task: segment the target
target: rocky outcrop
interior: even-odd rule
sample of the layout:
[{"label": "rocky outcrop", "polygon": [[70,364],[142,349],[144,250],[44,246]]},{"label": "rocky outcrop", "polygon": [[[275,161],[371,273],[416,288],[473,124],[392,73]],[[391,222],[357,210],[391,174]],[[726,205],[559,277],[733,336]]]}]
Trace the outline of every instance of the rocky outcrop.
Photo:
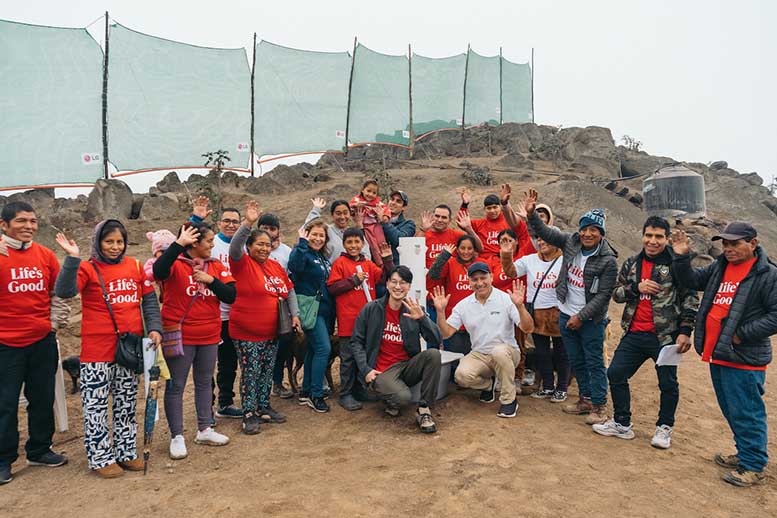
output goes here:
[{"label": "rocky outcrop", "polygon": [[86,212],[86,220],[90,222],[96,222],[108,218],[113,218],[122,220],[129,219],[132,212],[133,200],[133,194],[129,186],[120,180],[110,179],[100,179],[95,182],[95,185],[88,197]]}]

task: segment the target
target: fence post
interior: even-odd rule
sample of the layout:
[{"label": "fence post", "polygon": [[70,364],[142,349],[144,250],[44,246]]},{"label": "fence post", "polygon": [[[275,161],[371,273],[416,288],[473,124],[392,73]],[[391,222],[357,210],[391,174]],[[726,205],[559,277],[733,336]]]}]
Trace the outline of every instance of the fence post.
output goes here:
[{"label": "fence post", "polygon": [[413,124],[413,112],[412,89],[412,52],[411,45],[408,43],[408,63],[409,85],[409,156],[411,160],[414,158],[414,150],[415,136]]},{"label": "fence post", "polygon": [[500,45],[499,54],[499,107],[500,111],[499,116],[499,124],[501,125],[503,122],[503,55],[502,48]]},{"label": "fence post", "polygon": [[350,71],[348,87],[347,107],[347,111],[345,135],[344,153],[347,159],[348,151],[348,147],[350,123],[351,96],[352,90],[353,76],[355,61],[357,45],[357,37],[354,37],[354,42],[352,56],[352,61]]},{"label": "fence post", "polygon": [[108,154],[107,109],[108,74],[109,52],[109,14],[107,10],[105,13],[105,28],[103,76],[102,105],[102,129],[103,151],[103,156],[104,178],[109,179]]},{"label": "fence post", "polygon": [[468,72],[468,65],[470,52],[471,48],[470,44],[468,44],[467,55],[466,54],[465,65],[464,81],[463,94],[463,103],[462,116],[461,129],[463,130],[465,127],[466,105],[467,80]]},{"label": "fence post", "polygon": [[531,122],[535,124],[535,117],[534,96],[534,80],[535,72],[534,53],[534,49],[532,46],[531,53],[531,112]]},{"label": "fence post", "polygon": [[254,175],[255,149],[255,139],[254,135],[255,129],[255,88],[254,84],[255,76],[256,50],[256,39],[257,35],[254,31],[253,38],[253,52],[251,74],[251,98],[250,133],[250,174],[252,178]]}]

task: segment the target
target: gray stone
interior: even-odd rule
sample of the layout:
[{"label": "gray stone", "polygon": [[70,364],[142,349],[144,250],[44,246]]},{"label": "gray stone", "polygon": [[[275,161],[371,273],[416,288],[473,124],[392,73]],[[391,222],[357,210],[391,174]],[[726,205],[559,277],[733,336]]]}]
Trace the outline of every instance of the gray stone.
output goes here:
[{"label": "gray stone", "polygon": [[709,166],[710,169],[714,170],[727,169],[729,164],[725,161],[714,161],[716,162],[712,162]]},{"label": "gray stone", "polygon": [[167,192],[178,192],[183,188],[182,183],[179,178],[176,172],[172,171],[156,184],[156,188],[160,193]]},{"label": "gray stone", "polygon": [[175,193],[162,193],[156,196],[152,195],[147,196],[141,207],[139,214],[142,219],[146,221],[166,219],[174,219],[180,209],[178,198]]},{"label": "gray stone", "polygon": [[763,180],[760,175],[756,172],[753,172],[739,176],[746,181],[751,185],[755,186],[759,186],[763,185]]},{"label": "gray stone", "polygon": [[94,222],[109,218],[115,218],[123,221],[129,218],[132,211],[133,199],[133,194],[129,186],[120,180],[110,179],[100,179],[95,182],[95,186],[89,194],[86,212],[86,217],[87,221]]}]

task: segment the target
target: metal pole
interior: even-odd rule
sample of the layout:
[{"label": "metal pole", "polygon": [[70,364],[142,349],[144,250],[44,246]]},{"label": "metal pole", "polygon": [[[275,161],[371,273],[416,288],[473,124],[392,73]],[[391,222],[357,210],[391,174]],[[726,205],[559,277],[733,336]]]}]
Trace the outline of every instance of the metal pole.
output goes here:
[{"label": "metal pole", "polygon": [[354,37],[354,42],[352,56],[352,61],[350,71],[349,81],[348,86],[347,109],[347,113],[345,135],[345,139],[344,152],[347,159],[348,152],[348,143],[349,139],[350,119],[351,99],[353,76],[357,45],[357,37]]},{"label": "metal pole", "polygon": [[108,96],[107,98],[108,84],[109,42],[109,14],[107,10],[105,13],[105,28],[103,78],[102,103],[102,130],[104,178],[109,179],[108,152],[107,112]]},{"label": "metal pole", "polygon": [[251,107],[250,124],[250,174],[253,178],[254,174],[255,150],[254,123],[255,125],[255,89],[254,85],[255,75],[256,51],[256,39],[257,35],[254,31],[253,38],[253,52],[251,74],[251,98],[250,103]]},{"label": "metal pole", "polygon": [[503,122],[503,79],[503,56],[502,47],[500,47],[499,54],[499,106],[500,110],[499,117],[499,124],[501,125]]},{"label": "metal pole", "polygon": [[461,129],[463,130],[465,126],[466,106],[467,79],[468,71],[468,64],[471,47],[469,43],[466,56],[465,63],[464,85],[463,92],[463,103],[462,116]]},{"label": "metal pole", "polygon": [[531,122],[534,123],[535,121],[534,94],[534,82],[535,72],[534,53],[534,49],[532,46],[531,55],[531,108],[532,112]]},{"label": "metal pole", "polygon": [[409,153],[410,159],[414,159],[414,147],[415,137],[413,125],[413,113],[412,90],[412,52],[411,45],[408,43],[408,63],[409,85]]}]

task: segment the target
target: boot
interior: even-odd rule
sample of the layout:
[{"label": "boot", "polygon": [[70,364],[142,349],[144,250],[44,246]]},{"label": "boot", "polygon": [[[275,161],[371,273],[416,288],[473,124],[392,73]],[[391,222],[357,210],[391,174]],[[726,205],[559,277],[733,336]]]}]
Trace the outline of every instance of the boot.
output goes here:
[{"label": "boot", "polygon": [[561,406],[564,413],[575,415],[584,415],[588,414],[593,410],[593,406],[590,400],[586,399],[580,396],[577,401],[577,402]]},{"label": "boot", "polygon": [[586,424],[592,425],[595,424],[601,424],[607,422],[608,418],[606,411],[606,405],[592,405],[592,409],[588,415],[585,420]]}]

